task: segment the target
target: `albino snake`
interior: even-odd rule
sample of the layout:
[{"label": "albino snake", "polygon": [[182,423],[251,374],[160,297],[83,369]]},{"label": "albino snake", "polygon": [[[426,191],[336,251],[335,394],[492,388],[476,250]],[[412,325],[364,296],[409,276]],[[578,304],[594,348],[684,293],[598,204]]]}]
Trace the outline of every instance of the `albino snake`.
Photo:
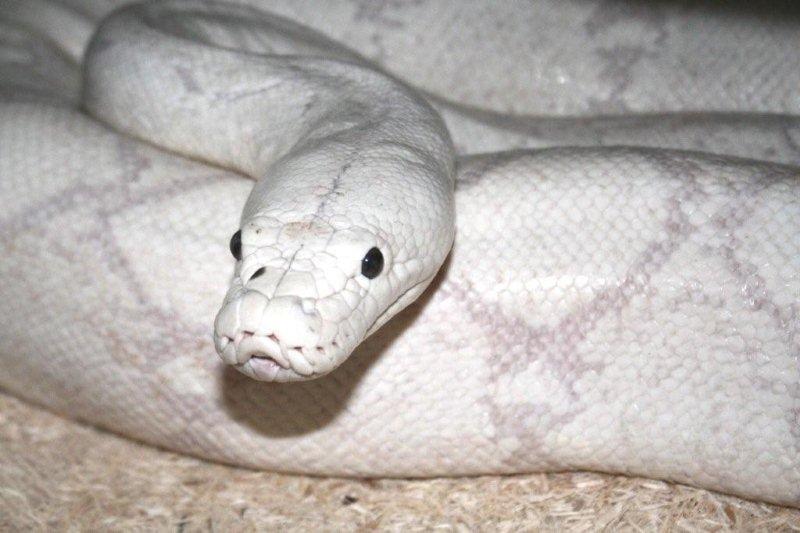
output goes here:
[{"label": "albino snake", "polygon": [[[127,7],[101,22],[83,57],[82,80],[76,66],[93,24],[59,3],[11,2],[0,27],[3,43],[0,115],[0,385],[12,393],[81,420],[173,450],[249,467],[329,475],[423,476],[589,469],[664,478],[771,502],[800,506],[800,184],[794,164],[800,162],[798,29],[776,17],[753,23],[748,16],[661,6],[628,13],[601,2],[542,2],[540,31],[566,47],[543,65],[509,25],[530,23],[533,8],[506,3],[490,16],[478,4],[436,3],[407,7],[414,37],[403,40],[404,20],[353,14],[354,32],[338,36],[358,46],[358,25],[378,22],[387,39],[368,60],[306,27],[246,6],[172,0]],[[490,62],[468,44],[493,33],[510,35],[509,55]],[[413,64],[395,53],[417,42],[425,91],[404,85]],[[473,62],[460,81],[441,86],[438,73]],[[450,56],[430,43],[450,18]],[[349,7],[331,4],[327,19],[344,28]],[[250,2],[291,12],[294,3]],[[464,157],[459,153],[526,148]],[[74,25],[55,23],[69,11]]]}]

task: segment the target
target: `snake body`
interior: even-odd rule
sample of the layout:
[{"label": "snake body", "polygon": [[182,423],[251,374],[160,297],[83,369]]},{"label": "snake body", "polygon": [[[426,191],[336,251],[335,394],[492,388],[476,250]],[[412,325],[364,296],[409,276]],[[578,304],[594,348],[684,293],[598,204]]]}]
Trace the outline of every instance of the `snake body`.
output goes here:
[{"label": "snake body", "polygon": [[[67,80],[56,86],[39,82],[47,69],[24,71],[4,88],[0,130],[0,296],[0,384],[15,394],[88,422],[159,446],[219,461],[281,471],[360,476],[424,476],[590,469],[663,478],[781,504],[800,505],[800,188],[797,168],[733,155],[796,163],[793,134],[798,100],[790,58],[780,64],[768,96],[746,89],[714,104],[710,89],[698,103],[715,113],[681,115],[642,99],[623,105],[653,115],[536,119],[534,106],[517,109],[532,116],[506,117],[500,100],[478,109],[469,88],[440,97],[429,83],[417,91],[351,50],[286,19],[237,5],[172,0],[126,7],[100,23],[85,54],[80,111]],[[605,144],[662,132],[668,148],[704,148],[727,155],[644,147],[570,146],[458,156],[456,152],[559,144]],[[567,102],[563,111],[589,114]]]}]

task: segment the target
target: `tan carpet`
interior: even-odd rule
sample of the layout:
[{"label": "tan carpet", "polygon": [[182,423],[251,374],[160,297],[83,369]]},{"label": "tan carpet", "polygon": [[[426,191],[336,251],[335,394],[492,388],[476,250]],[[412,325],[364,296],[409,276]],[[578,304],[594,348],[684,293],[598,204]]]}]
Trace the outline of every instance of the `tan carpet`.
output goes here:
[{"label": "tan carpet", "polygon": [[0,395],[0,530],[148,530],[189,531],[314,530],[335,531],[384,529],[400,531],[531,530],[636,530],[685,531],[705,530],[800,531],[800,511],[740,500],[695,489],[648,480],[584,473],[576,473],[416,481],[319,479],[302,476],[277,475],[212,464],[148,447],[69,421],[5,395]]}]

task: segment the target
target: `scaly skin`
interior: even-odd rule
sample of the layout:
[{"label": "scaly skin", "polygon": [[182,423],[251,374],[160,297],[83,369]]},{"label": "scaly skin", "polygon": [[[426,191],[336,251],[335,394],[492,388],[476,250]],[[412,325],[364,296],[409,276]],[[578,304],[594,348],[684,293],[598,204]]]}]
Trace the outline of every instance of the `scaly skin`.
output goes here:
[{"label": "scaly skin", "polygon": [[179,157],[112,131],[70,107],[11,99],[0,106],[0,296],[0,384],[15,394],[68,415],[153,444],[215,460],[274,470],[336,475],[419,476],[520,472],[548,469],[593,469],[669,479],[776,503],[800,506],[800,322],[800,184],[794,168],[701,154],[628,148],[567,148],[476,156],[459,160],[455,189],[457,231],[453,252],[425,295],[366,339],[337,370],[317,380],[269,385],[248,378],[216,359],[210,330],[232,268],[227,242],[240,217],[252,183],[238,174]]}]

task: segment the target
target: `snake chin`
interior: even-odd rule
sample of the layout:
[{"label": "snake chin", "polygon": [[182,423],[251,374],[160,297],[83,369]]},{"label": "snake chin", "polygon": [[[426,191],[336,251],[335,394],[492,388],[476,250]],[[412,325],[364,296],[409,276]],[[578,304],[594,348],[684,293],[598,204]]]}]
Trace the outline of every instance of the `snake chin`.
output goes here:
[{"label": "snake chin", "polygon": [[243,364],[235,365],[236,369],[248,376],[261,381],[275,381],[281,371],[285,370],[274,358],[264,355],[254,355]]}]

